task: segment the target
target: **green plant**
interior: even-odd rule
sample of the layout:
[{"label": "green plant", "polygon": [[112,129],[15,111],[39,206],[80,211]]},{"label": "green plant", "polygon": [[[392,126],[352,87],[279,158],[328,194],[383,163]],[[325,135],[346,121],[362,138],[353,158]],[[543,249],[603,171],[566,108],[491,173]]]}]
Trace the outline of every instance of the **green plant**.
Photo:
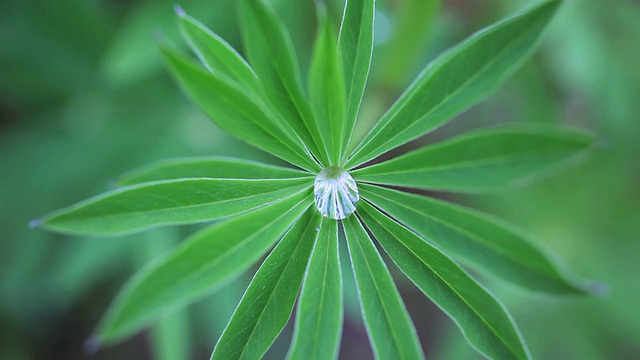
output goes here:
[{"label": "green plant", "polygon": [[589,151],[594,140],[591,135],[571,129],[510,126],[481,131],[417,150],[370,167],[367,162],[431,131],[491,93],[511,73],[528,58],[561,1],[547,1],[477,33],[432,62],[360,142],[352,136],[369,71],[373,45],[374,0],[347,1],[339,34],[320,8],[317,40],[310,68],[308,94],[304,91],[298,65],[288,34],[273,12],[261,0],[242,0],[240,10],[248,63],[226,42],[178,8],[178,17],[183,35],[204,66],[179,53],[163,42],[159,45],[173,74],[186,92],[220,128],[292,164],[299,170],[228,158],[179,159],[153,164],[119,178],[121,188],[61,210],[33,223],[51,230],[71,234],[110,235],[131,233],[159,226],[222,220],[187,239],[182,245],[138,274],[122,290],[95,335],[100,345],[122,340],[165,314],[208,294],[246,270],[275,246],[258,270],[212,354],[214,359],[261,358],[286,324],[300,291],[294,338],[288,357],[336,358],[342,323],[342,281],[338,244],[341,232],[346,238],[366,326],[376,357],[383,359],[418,359],[424,357],[414,328],[383,259],[374,244],[373,237],[409,279],[455,321],[471,345],[488,358],[529,358],[528,351],[511,317],[500,301],[461,268],[457,261],[530,290],[559,294],[590,293],[590,285],[567,274],[524,233],[487,215],[435,199],[394,190],[383,186],[402,186],[418,189],[479,193],[526,181],[562,166]]}]

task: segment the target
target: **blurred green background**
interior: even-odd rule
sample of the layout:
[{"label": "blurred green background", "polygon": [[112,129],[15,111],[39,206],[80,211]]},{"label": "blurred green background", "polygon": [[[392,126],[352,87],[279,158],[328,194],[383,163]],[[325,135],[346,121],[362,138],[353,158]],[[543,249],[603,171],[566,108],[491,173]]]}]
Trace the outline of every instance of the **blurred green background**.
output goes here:
[{"label": "blurred green background", "polygon": [[[206,359],[249,280],[250,273],[184,311],[165,318],[154,327],[118,345],[92,353],[85,343],[117,291],[131,274],[195,230],[191,227],[160,229],[122,238],[77,238],[27,229],[29,220],[108,189],[110,180],[123,172],[160,158],[200,155],[226,155],[275,163],[279,161],[222,133],[185,99],[164,69],[152,36],[156,30],[180,44],[172,8],[176,0],[0,0],[0,311],[0,359]],[[406,146],[403,151],[466,131],[508,122],[562,124],[589,129],[598,134],[600,144],[590,160],[535,184],[490,195],[469,197],[440,194],[444,198],[495,213],[533,233],[580,275],[610,284],[610,295],[598,298],[568,297],[558,298],[529,293],[491,279],[483,279],[511,310],[536,359],[638,359],[640,355],[640,97],[640,2],[632,0],[567,0],[545,37],[540,51],[492,97],[425,138]],[[378,0],[374,63],[359,128],[363,132],[386,109],[427,62],[445,48],[529,3],[510,0]],[[451,322],[403,278],[398,280],[429,359],[478,359]],[[302,66],[306,70],[314,33],[315,19],[312,0],[271,0],[292,33]],[[233,0],[185,0],[178,3],[237,47],[241,48]],[[367,359],[372,357],[349,280],[346,280],[347,309],[341,359]],[[288,326],[267,356],[279,360],[288,346],[291,330]],[[341,0],[328,0],[329,10],[337,20],[341,13]]]}]

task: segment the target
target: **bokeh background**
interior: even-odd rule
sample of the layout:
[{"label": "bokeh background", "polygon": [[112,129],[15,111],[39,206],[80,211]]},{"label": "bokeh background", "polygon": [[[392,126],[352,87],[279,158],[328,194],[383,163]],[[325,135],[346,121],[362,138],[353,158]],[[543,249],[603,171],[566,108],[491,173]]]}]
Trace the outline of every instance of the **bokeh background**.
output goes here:
[{"label": "bokeh background", "polygon": [[[172,8],[175,2],[241,49],[234,0],[0,0],[0,359],[206,359],[249,280],[251,272],[185,310],[165,318],[156,325],[122,343],[94,353],[83,346],[120,287],[135,271],[194,231],[194,227],[162,229],[120,238],[83,238],[58,235],[27,228],[29,220],[108,189],[110,179],[150,161],[171,157],[202,155],[226,155],[278,163],[275,159],[222,133],[183,97],[164,69],[152,35],[159,30],[172,41],[180,44]],[[493,279],[483,279],[512,312],[536,359],[640,359],[640,64],[640,2],[632,0],[566,0],[535,56],[489,99],[428,136],[405,147],[403,151],[456,134],[501,123],[526,122],[568,125],[591,130],[599,136],[598,146],[590,160],[532,185],[483,196],[438,195],[500,216],[530,231],[582,276],[608,283],[611,291],[607,297],[553,297],[530,293]],[[374,63],[359,128],[362,132],[386,109],[427,62],[445,48],[529,3],[521,0],[378,0]],[[402,277],[397,278],[429,359],[478,359],[451,322]],[[306,70],[316,21],[312,0],[271,0],[280,15],[292,31],[302,68]],[[346,281],[346,315],[341,359],[367,359],[372,357],[350,281]],[[267,355],[280,360],[290,340],[290,325]],[[337,21],[341,13],[341,0],[327,0],[329,10]]]}]

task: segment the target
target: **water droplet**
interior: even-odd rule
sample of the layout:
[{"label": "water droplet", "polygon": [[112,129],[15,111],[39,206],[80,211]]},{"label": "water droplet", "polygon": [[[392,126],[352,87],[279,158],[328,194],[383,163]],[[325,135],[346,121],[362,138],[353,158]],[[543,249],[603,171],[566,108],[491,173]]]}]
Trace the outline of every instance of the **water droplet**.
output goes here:
[{"label": "water droplet", "polygon": [[314,186],[314,198],[316,206],[323,216],[336,220],[340,220],[345,218],[356,210],[356,205],[359,200],[359,194],[356,183],[349,173],[343,169],[338,167],[329,167],[322,170],[315,179]]}]

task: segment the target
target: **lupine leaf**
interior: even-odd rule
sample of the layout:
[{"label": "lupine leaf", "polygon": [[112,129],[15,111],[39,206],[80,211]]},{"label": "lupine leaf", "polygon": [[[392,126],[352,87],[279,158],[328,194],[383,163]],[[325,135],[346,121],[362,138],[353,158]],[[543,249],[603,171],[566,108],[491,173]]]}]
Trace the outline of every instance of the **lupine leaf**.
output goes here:
[{"label": "lupine leaf", "polygon": [[266,259],[252,280],[235,312],[224,331],[213,352],[211,359],[258,359],[262,357],[289,320],[305,273],[314,242],[318,234],[316,230],[320,223],[321,216],[314,208],[309,208],[305,214],[298,220]]},{"label": "lupine leaf", "polygon": [[481,131],[461,136],[435,145],[424,147],[388,161],[351,172],[356,180],[396,186],[463,192],[479,192],[496,190],[528,180],[532,180],[536,175],[543,175],[567,163],[578,155],[583,155],[593,142],[593,137],[586,133],[556,128],[536,128],[520,126],[511,126],[502,128]]},{"label": "lupine leaf", "polygon": [[149,266],[131,279],[121,292],[101,325],[97,335],[98,343],[112,343],[132,334],[161,316],[182,307],[211,292],[244,271],[253,264],[271,248],[311,204],[310,194],[306,191],[270,205],[216,224],[193,235],[174,251],[159,261]]},{"label": "lupine leaf", "polygon": [[214,73],[219,72],[223,74],[227,74],[247,88],[256,92],[261,92],[261,87],[260,82],[254,71],[249,65],[229,44],[198,21],[185,13],[181,8],[177,7],[176,10],[179,18],[179,22],[183,35],[192,49],[198,56],[201,61]]},{"label": "lupine leaf", "polygon": [[432,300],[455,321],[471,345],[490,359],[528,359],[528,353],[511,317],[501,303],[446,255],[409,230],[375,209],[365,201],[359,205],[359,215],[381,245],[402,271]]},{"label": "lupine leaf", "polygon": [[347,0],[345,4],[344,16],[342,22],[339,35],[338,47],[342,62],[346,90],[346,116],[344,124],[344,137],[342,141],[342,152],[346,152],[353,131],[368,77],[371,63],[373,48],[373,37],[375,5],[375,0]]},{"label": "lupine leaf", "polygon": [[152,163],[127,173],[120,177],[117,181],[117,185],[126,186],[162,180],[172,180],[188,178],[247,179],[279,179],[305,177],[310,175],[309,173],[288,168],[260,163],[255,161],[216,156],[214,157],[201,157],[183,158],[164,160]]},{"label": "lupine leaf", "polygon": [[359,184],[360,194],[385,212],[422,236],[426,240],[464,262],[529,290],[553,293],[586,293],[585,283],[570,276],[547,254],[536,246],[529,237],[513,227],[482,213],[430,198],[401,192],[365,184]]},{"label": "lupine leaf", "polygon": [[482,30],[442,55],[431,63],[371,130],[355,151],[352,158],[346,163],[346,168],[355,167],[440,126],[457,114],[488,96],[531,55],[543,31],[560,4],[560,0],[551,0]]},{"label": "lupine leaf", "polygon": [[241,0],[240,5],[241,22],[247,55],[254,70],[260,78],[269,98],[276,107],[318,159],[327,159],[327,152],[322,144],[319,130],[315,124],[309,102],[304,93],[298,63],[289,34],[281,22],[263,0]]},{"label": "lupine leaf", "polygon": [[323,218],[307,270],[298,305],[294,335],[287,359],[321,360],[337,358],[342,329],[343,311],[342,278],[338,248],[338,221]]},{"label": "lupine leaf", "polygon": [[329,165],[338,166],[341,159],[343,147],[342,143],[345,130],[345,91],[342,66],[338,55],[336,39],[333,28],[323,8],[319,8],[319,19],[318,32],[313,57],[311,64],[309,80],[310,93],[314,115],[315,126],[319,129],[321,138],[328,151]]},{"label": "lupine leaf", "polygon": [[250,210],[267,204],[310,187],[309,180],[301,179],[277,180],[258,180],[212,179],[201,178],[160,181],[122,188],[84,201],[54,213],[41,220],[42,225],[48,229],[60,232],[76,234],[107,235],[129,233],[163,225],[194,223],[221,218]]},{"label": "lupine leaf", "polygon": [[285,126],[281,123],[277,114],[273,114],[268,106],[252,93],[243,88],[240,84],[226,77],[218,76],[206,70],[189,59],[179,54],[165,45],[160,45],[170,68],[177,80],[189,96],[220,128],[241,139],[284,160],[308,170],[318,170],[318,165],[312,161],[307,149],[300,139],[283,130]]},{"label": "lupine leaf", "polygon": [[369,236],[356,216],[350,216],[343,220],[349,252],[359,294],[363,317],[374,352],[377,359],[404,359],[411,360],[424,358],[414,326],[408,314],[392,278],[385,264]]}]

